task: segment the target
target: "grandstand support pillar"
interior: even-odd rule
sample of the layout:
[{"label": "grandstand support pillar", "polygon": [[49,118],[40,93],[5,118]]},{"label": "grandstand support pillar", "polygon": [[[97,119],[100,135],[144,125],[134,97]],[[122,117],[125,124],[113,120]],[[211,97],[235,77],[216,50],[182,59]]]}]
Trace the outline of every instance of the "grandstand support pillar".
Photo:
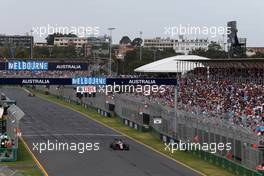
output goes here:
[{"label": "grandstand support pillar", "polygon": [[175,88],[175,92],[174,101],[174,107],[175,113],[177,110],[177,106],[178,102],[177,104],[178,94],[178,89],[176,84]]},{"label": "grandstand support pillar", "polygon": [[173,116],[175,116],[174,125],[174,136],[176,139],[176,135],[177,121],[177,106],[178,102],[177,104],[178,94],[178,82],[176,86],[175,84],[175,88],[174,103],[174,111],[175,115]]},{"label": "grandstand support pillar", "polygon": [[207,79],[210,79],[210,70],[208,66],[207,69]]},{"label": "grandstand support pillar", "polygon": [[233,157],[234,155],[233,159],[235,162],[236,157],[235,159],[236,155],[236,139],[235,141],[236,137],[235,139],[236,135],[235,131],[236,133],[235,129],[232,129],[232,133],[233,133],[232,137],[231,141],[232,139],[233,152],[232,150],[233,154]]}]

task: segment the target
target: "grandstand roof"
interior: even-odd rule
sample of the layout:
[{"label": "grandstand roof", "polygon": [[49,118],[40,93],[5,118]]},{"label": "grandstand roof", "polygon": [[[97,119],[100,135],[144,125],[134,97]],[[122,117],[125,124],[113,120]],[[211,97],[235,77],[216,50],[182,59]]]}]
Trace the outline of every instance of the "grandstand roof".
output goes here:
[{"label": "grandstand roof", "polygon": [[212,59],[206,60],[200,59],[202,60],[195,60],[183,59],[180,61],[192,62],[196,62],[200,63],[206,67],[215,68],[240,68],[245,69],[253,68],[264,69],[264,58],[228,58],[230,59],[225,58],[221,58],[219,59]]},{"label": "grandstand roof", "polygon": [[[179,55],[175,56],[163,59],[147,64],[135,69],[134,71],[137,72],[156,73],[168,73],[168,72],[172,73],[179,72],[183,72],[191,70],[199,66],[199,67],[203,67],[203,65],[201,64],[193,64],[194,61],[198,62],[199,61],[207,61],[211,59],[203,57],[202,57],[194,55]],[[189,61],[184,61],[187,60]]]},{"label": "grandstand roof", "polygon": [[179,56],[175,56],[163,59],[147,64],[135,69],[134,71],[136,72],[155,73],[169,73],[184,72],[192,70],[197,67],[223,68],[253,68],[264,69],[264,58],[239,58],[225,59],[227,58],[213,59],[207,58],[194,55],[177,55]]}]

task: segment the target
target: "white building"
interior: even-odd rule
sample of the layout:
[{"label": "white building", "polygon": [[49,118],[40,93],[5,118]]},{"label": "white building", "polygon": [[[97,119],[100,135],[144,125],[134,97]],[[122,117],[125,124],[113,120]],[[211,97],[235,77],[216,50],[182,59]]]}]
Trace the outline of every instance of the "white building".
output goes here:
[{"label": "white building", "polygon": [[34,47],[47,47],[49,45],[45,42],[35,42],[34,45]]},{"label": "white building", "polygon": [[176,53],[181,53],[188,54],[190,51],[195,50],[201,48],[199,49],[203,49],[207,50],[210,43],[208,39],[179,39],[181,40],[176,40],[176,41],[173,46],[173,50],[174,49]]},{"label": "white building", "polygon": [[168,38],[164,39],[157,37],[158,38],[150,39],[144,39],[144,47],[147,48],[153,48],[161,50],[170,48],[174,49],[176,53],[180,53],[187,54],[191,51],[200,48],[207,50],[210,43],[208,39],[182,39],[184,38],[178,39],[172,39]]},{"label": "white building", "polygon": [[61,47],[74,46],[77,48],[81,48],[86,44],[88,43],[88,39],[85,37],[55,37],[54,40],[54,45],[57,46]]}]

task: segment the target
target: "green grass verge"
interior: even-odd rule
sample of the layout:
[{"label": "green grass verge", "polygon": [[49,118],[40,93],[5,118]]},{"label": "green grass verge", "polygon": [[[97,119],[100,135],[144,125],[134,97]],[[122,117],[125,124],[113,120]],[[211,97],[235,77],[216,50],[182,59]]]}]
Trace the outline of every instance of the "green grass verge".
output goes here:
[{"label": "green grass verge", "polygon": [[42,174],[37,165],[33,159],[30,154],[25,147],[23,143],[19,140],[19,143],[17,161],[15,162],[6,162],[0,163],[0,165],[6,166],[8,167],[17,173],[19,173],[25,176],[41,176]]},{"label": "green grass verge", "polygon": [[117,118],[106,118],[98,114],[95,110],[91,109],[86,109],[81,106],[74,103],[68,103],[51,95],[44,95],[43,93],[35,92],[36,95],[46,99],[53,102],[60,104],[66,107],[71,108],[75,110],[85,114],[91,118],[101,122],[112,128],[113,128],[139,141],[177,160],[189,166],[194,169],[199,171],[209,176],[235,176],[235,175],[222,168],[216,166],[199,158],[199,157],[189,152],[176,151],[174,154],[167,152],[164,149],[165,147],[163,143],[156,137],[151,133],[144,132],[144,133],[128,127],[121,123],[119,119]]}]

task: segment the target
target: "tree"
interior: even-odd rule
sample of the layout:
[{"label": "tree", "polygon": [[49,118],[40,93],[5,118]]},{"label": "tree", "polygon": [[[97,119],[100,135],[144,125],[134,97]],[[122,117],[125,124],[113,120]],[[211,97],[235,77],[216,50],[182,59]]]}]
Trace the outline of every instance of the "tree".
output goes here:
[{"label": "tree", "polygon": [[20,48],[16,48],[15,51],[15,58],[28,58],[30,53],[29,54],[29,49],[28,48],[24,48],[18,47]]},{"label": "tree", "polygon": [[131,39],[127,36],[123,36],[120,41],[119,44],[127,44],[131,43]]},{"label": "tree", "polygon": [[158,60],[176,55],[175,51],[172,48],[168,49],[160,50],[154,49],[150,49],[142,48],[142,60],[139,60],[140,48],[135,48],[135,50],[128,52],[125,56],[124,61],[120,64],[119,65],[119,72],[125,74],[132,74],[134,71],[134,69],[143,65],[153,62],[154,60]]},{"label": "tree", "polygon": [[60,47],[56,47],[56,45],[53,49],[53,54],[52,56],[56,58],[75,58],[77,57],[76,48],[74,46]]},{"label": "tree", "polygon": [[202,48],[198,48],[198,49],[193,50],[189,53],[192,55],[195,55],[204,57],[208,56],[206,54],[207,51],[206,50]]},{"label": "tree", "polygon": [[135,38],[132,42],[131,44],[134,46],[138,47],[142,45],[143,41],[141,38]]},{"label": "tree", "polygon": [[212,42],[212,43],[208,45],[208,50],[212,50],[217,51],[221,50],[222,48],[218,43],[214,42]]},{"label": "tree", "polygon": [[208,49],[206,50],[202,48],[199,48],[191,51],[190,54],[195,55],[196,55],[209,58],[213,59],[216,58],[226,58],[228,57],[228,53],[226,51],[222,50],[222,48],[218,43],[212,42],[214,43],[209,44]]},{"label": "tree", "polygon": [[208,50],[206,52],[206,57],[214,59],[212,58],[226,58],[228,57],[228,53],[221,49],[223,48],[218,44],[214,42],[210,44],[209,43]]},{"label": "tree", "polygon": [[33,54],[34,54],[34,58],[48,58],[50,56],[48,47],[34,47]]},{"label": "tree", "polygon": [[6,58],[10,57],[10,53],[8,48],[6,47],[1,47],[0,50],[0,58]]}]

